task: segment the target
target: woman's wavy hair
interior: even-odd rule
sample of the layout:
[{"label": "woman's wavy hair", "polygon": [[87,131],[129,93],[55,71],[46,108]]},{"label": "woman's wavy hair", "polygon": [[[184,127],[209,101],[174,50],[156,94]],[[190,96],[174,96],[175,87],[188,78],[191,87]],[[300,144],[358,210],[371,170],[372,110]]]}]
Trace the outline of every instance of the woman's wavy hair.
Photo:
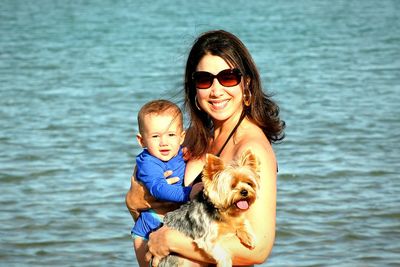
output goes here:
[{"label": "woman's wavy hair", "polygon": [[[253,122],[261,128],[268,139],[272,143],[282,140],[284,137],[285,122],[279,118],[279,107],[271,98],[271,96],[263,92],[259,73],[255,64],[248,50],[242,42],[234,35],[223,30],[207,31],[200,35],[195,41],[189,53],[186,65],[184,81],[184,107],[189,116],[190,123],[187,131],[184,145],[188,148],[192,156],[197,157],[202,155],[207,152],[207,147],[212,134],[213,124],[208,114],[198,109],[195,102],[196,88],[191,75],[196,71],[197,66],[202,57],[208,54],[221,57],[233,68],[238,68],[241,72],[245,80],[245,85],[249,90],[251,94],[251,102],[248,107],[244,106],[247,118]],[[246,84],[249,81],[248,87]]]}]

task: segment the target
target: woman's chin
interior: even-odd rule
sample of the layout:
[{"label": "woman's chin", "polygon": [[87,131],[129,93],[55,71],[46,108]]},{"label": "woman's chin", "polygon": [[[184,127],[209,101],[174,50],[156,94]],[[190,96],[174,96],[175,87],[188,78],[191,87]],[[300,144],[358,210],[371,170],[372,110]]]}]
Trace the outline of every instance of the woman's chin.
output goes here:
[{"label": "woman's chin", "polygon": [[235,114],[239,114],[241,113],[241,109],[240,108],[236,109],[230,108],[225,108],[227,109],[219,110],[212,110],[209,112],[208,113],[213,120],[220,121],[224,121],[228,120],[233,117],[236,117]]}]

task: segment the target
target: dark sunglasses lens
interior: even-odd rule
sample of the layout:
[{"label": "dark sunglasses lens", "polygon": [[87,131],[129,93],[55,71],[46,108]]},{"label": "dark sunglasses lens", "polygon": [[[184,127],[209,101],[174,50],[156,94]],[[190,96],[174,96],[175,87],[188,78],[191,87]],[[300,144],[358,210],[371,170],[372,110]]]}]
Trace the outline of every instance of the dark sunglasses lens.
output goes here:
[{"label": "dark sunglasses lens", "polygon": [[205,89],[209,88],[212,84],[213,82],[213,78],[214,78],[210,73],[206,72],[197,72],[194,74],[194,78],[195,86],[200,89]]},{"label": "dark sunglasses lens", "polygon": [[219,82],[224,86],[229,87],[235,86],[239,84],[241,80],[241,77],[239,73],[234,71],[235,70],[225,70],[221,72],[220,72],[217,77]]},{"label": "dark sunglasses lens", "polygon": [[227,69],[222,71],[215,76],[212,74],[208,72],[204,71],[196,72],[193,74],[193,78],[196,88],[201,89],[206,89],[210,88],[213,83],[215,77],[218,79],[219,83],[223,86],[230,87],[235,86],[239,84],[241,80],[241,74],[239,70],[237,69]]}]

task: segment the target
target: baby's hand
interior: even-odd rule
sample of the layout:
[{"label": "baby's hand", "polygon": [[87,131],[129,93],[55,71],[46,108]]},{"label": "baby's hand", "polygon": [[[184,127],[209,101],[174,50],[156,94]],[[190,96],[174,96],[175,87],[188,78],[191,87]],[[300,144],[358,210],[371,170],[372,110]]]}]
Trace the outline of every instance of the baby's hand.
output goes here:
[{"label": "baby's hand", "polygon": [[176,183],[181,179],[178,177],[174,177],[168,178],[167,177],[171,176],[173,172],[171,170],[167,170],[169,171],[164,172],[164,177],[165,177],[168,179],[166,179],[168,184],[172,184]]}]

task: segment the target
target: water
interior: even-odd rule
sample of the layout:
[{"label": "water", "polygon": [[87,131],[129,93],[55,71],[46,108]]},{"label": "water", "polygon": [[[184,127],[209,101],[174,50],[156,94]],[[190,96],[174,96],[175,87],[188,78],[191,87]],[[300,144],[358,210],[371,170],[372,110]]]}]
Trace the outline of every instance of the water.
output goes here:
[{"label": "water", "polygon": [[140,106],[150,99],[164,97],[179,102],[185,58],[193,38],[202,31],[217,28],[224,28],[237,34],[249,48],[260,70],[265,87],[274,93],[287,123],[286,138],[283,143],[274,146],[280,165],[278,185],[277,236],[273,252],[265,266],[400,266],[400,183],[399,179],[400,145],[400,18],[398,1],[221,1],[158,1],[150,4],[140,1],[36,1],[3,0],[0,7],[0,266],[136,266],[129,235],[132,221],[124,205],[124,195],[128,188],[134,157],[140,150],[134,138],[137,128],[135,117]]}]

